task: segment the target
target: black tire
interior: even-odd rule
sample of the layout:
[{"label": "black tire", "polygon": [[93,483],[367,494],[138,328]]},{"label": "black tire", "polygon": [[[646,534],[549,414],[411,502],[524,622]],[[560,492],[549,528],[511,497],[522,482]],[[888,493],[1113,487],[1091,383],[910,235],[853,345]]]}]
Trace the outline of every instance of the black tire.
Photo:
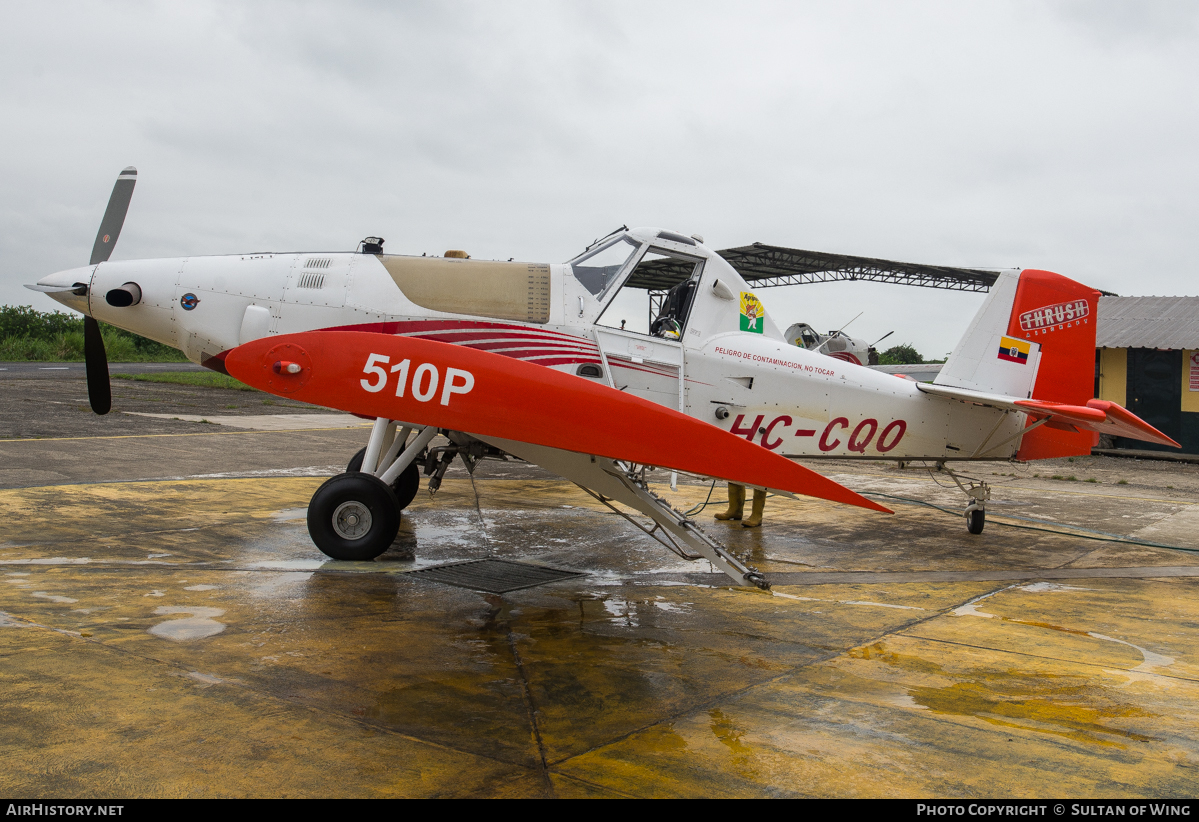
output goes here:
[{"label": "black tire", "polygon": [[352,561],[372,560],[385,552],[395,539],[401,518],[400,510],[392,489],[376,477],[360,473],[347,473],[331,478],[319,488],[310,501],[307,516],[308,530],[313,541],[322,552],[333,559]]},{"label": "black tire", "polygon": [[[403,510],[412,502],[419,490],[420,482],[420,472],[414,460],[400,475],[392,485],[399,509]],[[366,450],[365,446],[353,456],[347,466],[347,473],[353,473],[360,472]]]},{"label": "black tire", "polygon": [[967,530],[974,535],[981,534],[984,528],[985,522],[985,510],[981,509],[974,509],[966,513]]},{"label": "black tire", "polygon": [[403,470],[392,486],[393,492],[396,498],[399,509],[405,509],[414,499],[420,488],[420,472],[415,462]]}]

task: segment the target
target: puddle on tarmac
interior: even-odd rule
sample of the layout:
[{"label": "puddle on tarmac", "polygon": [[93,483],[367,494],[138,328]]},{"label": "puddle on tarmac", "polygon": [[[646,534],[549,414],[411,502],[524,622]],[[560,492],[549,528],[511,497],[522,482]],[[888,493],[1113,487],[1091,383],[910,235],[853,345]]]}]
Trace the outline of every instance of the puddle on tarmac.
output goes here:
[{"label": "puddle on tarmac", "polygon": [[307,518],[307,507],[299,508],[286,509],[274,512],[272,516],[272,521],[278,523],[298,520]]},{"label": "puddle on tarmac", "polygon": [[206,686],[229,683],[232,680],[227,680],[214,675],[202,673],[198,671],[191,671],[181,675],[182,676],[194,680]]},{"label": "puddle on tarmac", "polygon": [[0,627],[17,627],[15,628],[32,627],[28,624],[13,619],[10,614],[4,612],[0,612]]},{"label": "puddle on tarmac", "polygon": [[1015,585],[975,598],[950,613],[955,616],[971,616],[992,619],[1083,636],[1124,645],[1133,648],[1142,654],[1143,660],[1141,664],[1123,673],[1153,674],[1156,668],[1168,667],[1175,662],[1174,658],[1155,653],[1133,643],[1098,633],[1055,625],[1049,623],[1023,620],[1010,617],[1003,617],[980,610],[977,606],[982,601],[1003,592],[1015,589],[1033,593],[1076,591],[1092,591],[1096,589],[1085,588],[1049,582],[1039,582],[1022,585]]},{"label": "puddle on tarmac", "polygon": [[[331,560],[295,559],[297,560],[271,560],[248,563],[243,566],[248,569],[261,570],[304,571],[318,570],[327,565],[339,565]],[[355,565],[358,563],[340,563],[347,565]]]},{"label": "puddle on tarmac", "polygon": [[218,589],[221,586],[206,584],[200,584],[196,585],[184,587],[183,590],[190,591],[205,591]]},{"label": "puddle on tarmac", "polygon": [[770,593],[774,596],[800,601],[819,602],[824,602],[836,604],[886,608],[908,610],[925,611],[926,609],[920,607],[870,601],[850,600],[832,600],[800,596],[772,590]]},{"label": "puddle on tarmac", "polygon": [[43,591],[41,591],[32,593],[32,596],[48,600],[57,603],[75,603],[79,600],[73,598],[62,596],[49,594]]},{"label": "puddle on tarmac", "polygon": [[151,634],[176,641],[184,641],[204,638],[216,635],[225,629],[226,625],[213,619],[223,614],[224,610],[215,608],[184,606],[161,606],[155,609],[155,615],[188,614],[188,618],[167,620],[148,629]]},{"label": "puddle on tarmac", "polygon": [[1088,635],[1094,638],[1125,645],[1135,649],[1141,653],[1144,661],[1139,665],[1132,669],[1133,672],[1142,673],[1153,673],[1155,668],[1172,666],[1176,658],[1160,655],[1126,641],[1092,632],[1088,632]]},{"label": "puddle on tarmac", "polygon": [[248,589],[251,595],[267,598],[277,598],[287,596],[294,596],[299,592],[296,587],[310,579],[314,574],[307,572],[287,572],[289,573],[272,574],[265,578],[260,578],[256,575]]}]

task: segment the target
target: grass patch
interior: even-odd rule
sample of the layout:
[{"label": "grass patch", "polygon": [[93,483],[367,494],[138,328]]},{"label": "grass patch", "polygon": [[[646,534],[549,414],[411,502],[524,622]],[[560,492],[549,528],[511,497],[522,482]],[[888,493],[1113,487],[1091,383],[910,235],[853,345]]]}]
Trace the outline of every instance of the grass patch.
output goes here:
[{"label": "grass patch", "polygon": [[1076,476],[1072,475],[1067,476],[1059,475],[1053,475],[1051,479],[1062,481],[1077,481]]},{"label": "grass patch", "polygon": [[111,374],[116,379],[175,384],[200,387],[217,388],[245,391],[254,391],[258,390],[246,385],[229,376],[212,371],[190,372],[169,372],[166,371],[148,374]]},{"label": "grass patch", "polygon": [[1092,483],[1098,483],[1099,481],[1095,478],[1089,478],[1085,480],[1085,482]]},{"label": "grass patch", "polygon": [[1127,480],[1123,479],[1121,479],[1115,484],[1120,485],[1127,485],[1129,484]]},{"label": "grass patch", "polygon": [[[28,306],[6,306],[0,306],[0,361],[18,362],[23,361],[79,362],[84,360],[83,319],[81,315],[57,312],[40,312]],[[108,361],[113,362],[185,362],[186,358],[176,349],[101,322],[100,326]]]}]

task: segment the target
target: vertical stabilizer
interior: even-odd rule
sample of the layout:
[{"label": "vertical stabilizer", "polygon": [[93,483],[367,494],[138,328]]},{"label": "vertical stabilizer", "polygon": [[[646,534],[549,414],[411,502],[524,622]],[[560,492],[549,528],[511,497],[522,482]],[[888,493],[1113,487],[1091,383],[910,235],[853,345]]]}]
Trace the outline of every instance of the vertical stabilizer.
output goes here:
[{"label": "vertical stabilizer", "polygon": [[[1005,273],[999,277],[965,335],[938,376],[934,383],[1012,397],[1084,406],[1093,394],[1096,321],[1099,291],[1052,272],[1029,269],[1017,274]],[[1097,434],[1050,422],[1025,435],[1016,458],[1024,460],[1087,454],[1095,442]]]},{"label": "vertical stabilizer", "polygon": [[961,341],[955,348],[935,380],[935,384],[1025,399],[1032,398],[1041,356],[1041,346],[1024,334],[1012,335],[1010,329],[1022,277],[1014,273],[1005,273],[1000,275]]}]

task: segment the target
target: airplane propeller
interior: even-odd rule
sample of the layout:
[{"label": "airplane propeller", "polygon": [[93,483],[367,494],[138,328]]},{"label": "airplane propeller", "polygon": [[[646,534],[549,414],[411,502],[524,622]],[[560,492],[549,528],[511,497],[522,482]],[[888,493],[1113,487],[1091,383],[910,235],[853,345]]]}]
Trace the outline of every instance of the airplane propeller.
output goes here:
[{"label": "airplane propeller", "polygon": [[[131,166],[124,169],[118,177],[111,194],[92,250],[89,265],[95,266],[108,260],[122,229],[136,181],[137,170]],[[84,315],[84,352],[89,401],[92,410],[99,415],[107,414],[111,408],[111,386],[105,347],[98,321],[91,316]]]}]

